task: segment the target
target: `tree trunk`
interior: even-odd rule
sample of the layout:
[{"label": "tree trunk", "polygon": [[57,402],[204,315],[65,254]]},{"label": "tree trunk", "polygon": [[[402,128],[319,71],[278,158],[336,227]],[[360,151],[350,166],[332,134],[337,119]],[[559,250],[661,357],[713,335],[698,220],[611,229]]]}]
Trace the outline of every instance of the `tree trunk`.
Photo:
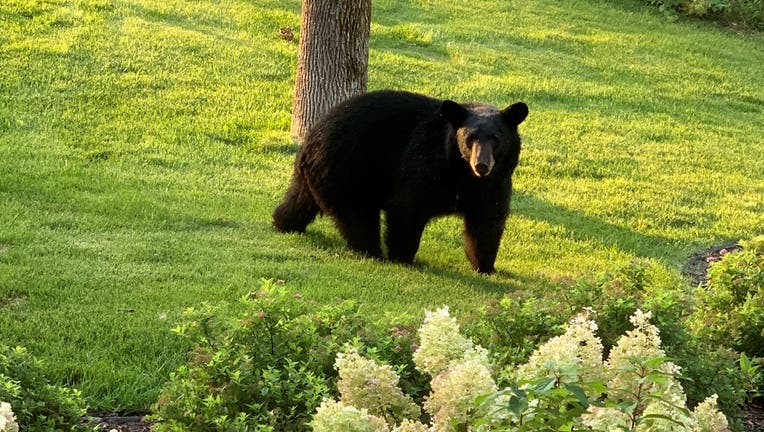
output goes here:
[{"label": "tree trunk", "polygon": [[295,92],[292,117],[291,134],[294,139],[301,140],[319,118],[331,108],[352,96],[366,92],[371,12],[371,0],[303,0],[302,10],[299,51]]}]

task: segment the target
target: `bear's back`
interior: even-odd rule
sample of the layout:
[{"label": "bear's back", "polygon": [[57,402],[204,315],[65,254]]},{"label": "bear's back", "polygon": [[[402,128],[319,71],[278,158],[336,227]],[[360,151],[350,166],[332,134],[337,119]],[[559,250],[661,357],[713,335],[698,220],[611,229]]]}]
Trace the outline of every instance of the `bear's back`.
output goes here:
[{"label": "bear's back", "polygon": [[345,143],[360,146],[369,151],[379,146],[389,151],[391,147],[399,146],[403,147],[414,129],[428,119],[438,114],[441,101],[425,96],[413,93],[400,91],[383,90],[360,95],[350,99],[332,109],[328,114],[323,117],[312,131],[309,138],[324,139],[336,144]]},{"label": "bear's back", "polygon": [[298,163],[301,170],[316,183],[322,183],[321,189],[333,195],[358,189],[358,194],[368,198],[374,197],[373,201],[384,200],[391,192],[415,130],[439,115],[440,100],[409,92],[385,90],[368,93],[352,98],[330,110],[309,133],[298,154]]}]

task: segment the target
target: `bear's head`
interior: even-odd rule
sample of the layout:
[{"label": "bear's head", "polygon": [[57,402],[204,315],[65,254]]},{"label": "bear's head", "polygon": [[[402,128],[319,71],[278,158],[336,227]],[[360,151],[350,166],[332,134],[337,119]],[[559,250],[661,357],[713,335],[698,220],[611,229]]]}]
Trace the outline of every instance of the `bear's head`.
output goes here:
[{"label": "bear's head", "polygon": [[440,113],[448,122],[453,129],[456,143],[463,159],[467,161],[475,177],[482,178],[489,176],[492,172],[497,163],[503,167],[512,161],[516,162],[520,149],[520,140],[517,130],[517,126],[524,121],[529,112],[526,104],[522,102],[515,103],[502,110],[489,105],[481,104],[460,104],[450,100],[446,100],[441,103]]}]

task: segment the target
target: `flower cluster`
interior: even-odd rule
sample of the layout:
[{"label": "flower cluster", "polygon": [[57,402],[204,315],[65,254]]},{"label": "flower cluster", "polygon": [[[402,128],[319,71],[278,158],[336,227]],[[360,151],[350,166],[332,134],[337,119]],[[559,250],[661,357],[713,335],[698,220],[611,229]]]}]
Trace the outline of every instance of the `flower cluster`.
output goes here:
[{"label": "flower cluster", "polygon": [[435,377],[447,368],[452,361],[464,358],[465,354],[474,351],[473,342],[460,334],[458,325],[455,318],[449,316],[449,307],[445,306],[433,312],[425,310],[425,320],[418,332],[420,339],[420,345],[413,355],[413,361],[419,371]]},{"label": "flower cluster", "polygon": [[601,407],[590,405],[586,413],[581,418],[581,422],[587,427],[593,430],[604,431],[630,430],[631,419],[628,414],[616,408],[610,407]]},{"label": "flower cluster", "polygon": [[[608,359],[604,364],[604,372],[607,379],[608,388],[613,389],[608,397],[619,403],[623,402],[637,404],[633,416],[656,416],[652,428],[643,429],[659,431],[685,430],[684,425],[691,424],[691,420],[687,415],[685,395],[680,383],[675,377],[680,373],[680,368],[666,359],[659,334],[659,329],[650,323],[651,313],[637,309],[630,320],[635,327],[619,339],[611,351]],[[661,416],[673,419],[673,421],[662,420]]]},{"label": "flower cluster", "polygon": [[335,363],[335,367],[339,374],[338,388],[341,402],[354,407],[366,409],[370,414],[384,418],[390,421],[398,421],[408,418],[419,418],[420,410],[410,397],[404,395],[398,386],[399,377],[389,365],[381,365],[372,360],[362,357],[354,348],[345,353],[338,353]]},{"label": "flower cluster", "polygon": [[475,399],[479,396],[495,392],[497,388],[490,371],[483,361],[479,358],[476,358],[457,363],[433,379],[432,384],[432,391],[424,405],[427,412],[431,414],[435,430],[450,430],[451,424],[466,424],[476,415],[476,408]]},{"label": "flower cluster", "polygon": [[347,405],[343,403],[327,399],[319,406],[310,424],[314,432],[339,432],[343,431],[364,432],[389,432],[389,429],[384,419],[369,414],[366,409],[360,409]]},{"label": "flower cluster", "polygon": [[718,411],[717,402],[718,396],[714,394],[696,406],[694,413],[695,422],[692,428],[693,432],[707,432],[728,431],[728,423],[726,417],[722,413]]},{"label": "flower cluster", "polygon": [[430,432],[430,428],[419,421],[404,420],[401,424],[394,428],[392,432]]},{"label": "flower cluster", "polygon": [[420,346],[413,356],[414,363],[419,370],[432,376],[432,392],[426,399],[424,407],[431,416],[434,431],[449,431],[460,425],[466,425],[477,416],[477,406],[474,400],[479,396],[496,391],[496,384],[491,375],[491,368],[487,350],[460,334],[456,319],[449,315],[448,307],[443,306],[434,312],[426,311],[424,323],[419,331]]},{"label": "flower cluster", "polygon": [[0,402],[0,432],[18,432],[19,428],[15,416],[9,403],[5,402]]},{"label": "flower cluster", "polygon": [[[665,358],[665,352],[660,348],[661,342],[658,328],[650,324],[651,312],[644,313],[638,308],[630,320],[634,326],[633,330],[627,331],[625,335],[620,337],[610,353],[609,359],[604,363],[605,369],[609,371],[608,378],[608,386],[612,388],[630,387],[636,384],[629,370],[634,358]],[[679,368],[672,363],[666,362],[662,367],[666,373],[679,373]]]},{"label": "flower cluster", "polygon": [[603,345],[599,337],[595,335],[598,326],[593,320],[589,320],[584,314],[577,314],[570,322],[564,334],[551,339],[534,351],[526,364],[521,366],[517,370],[517,374],[524,379],[529,380],[544,378],[555,378],[560,382],[572,382],[582,380],[587,383],[601,379]]}]

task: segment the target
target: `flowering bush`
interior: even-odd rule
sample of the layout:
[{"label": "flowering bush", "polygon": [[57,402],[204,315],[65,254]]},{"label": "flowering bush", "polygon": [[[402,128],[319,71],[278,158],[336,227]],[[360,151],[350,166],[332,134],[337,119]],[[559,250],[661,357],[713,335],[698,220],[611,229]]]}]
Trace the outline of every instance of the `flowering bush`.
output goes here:
[{"label": "flowering bush", "polygon": [[[391,369],[372,365],[351,351],[352,361],[348,361],[348,354],[339,355],[337,363],[340,376],[354,376],[352,381],[341,381],[341,402],[325,401],[317,411],[312,424],[316,431],[447,431],[472,431],[599,430],[621,430],[647,432],[723,432],[728,430],[727,418],[716,408],[717,395],[710,396],[692,412],[686,408],[686,399],[678,379],[680,368],[665,357],[657,327],[650,323],[651,314],[637,310],[630,319],[634,328],[618,339],[606,361],[602,359],[602,343],[596,335],[597,325],[584,314],[574,316],[563,335],[551,339],[532,354],[528,363],[517,367],[515,375],[517,382],[498,391],[492,376],[487,352],[461,335],[455,321],[445,307],[428,313],[419,334],[422,338],[420,349],[414,354],[417,367],[432,373],[432,391],[423,404],[433,423],[428,427],[416,419],[384,418],[371,415],[389,404],[366,393],[362,399],[362,409],[346,403],[354,398],[343,395],[358,392],[351,384],[369,385],[382,370],[385,384],[379,388],[397,400],[400,393],[389,387],[395,383]],[[451,343],[463,348],[461,355],[453,350]]]},{"label": "flowering bush", "polygon": [[682,382],[688,405],[693,406],[701,402],[711,393],[717,393],[719,405],[735,426],[742,426],[739,418],[740,406],[750,382],[740,372],[738,364],[739,354],[729,347],[729,341],[711,342],[701,339],[686,321],[693,308],[693,293],[685,287],[681,276],[668,274],[647,261],[635,260],[628,264],[607,272],[580,279],[560,278],[552,296],[540,299],[513,294],[487,306],[465,326],[470,335],[483,346],[489,347],[498,372],[497,381],[501,386],[510,385],[514,377],[515,365],[526,363],[532,351],[550,337],[562,334],[567,317],[590,306],[596,311],[597,335],[601,340],[605,355],[609,352],[621,336],[633,327],[628,317],[638,308],[652,311],[651,322],[661,330],[663,350],[678,364],[682,364]]},{"label": "flowering bush", "polygon": [[[240,316],[229,320],[221,310],[206,307],[187,311],[187,320],[175,330],[196,344],[188,363],[173,374],[155,408],[156,431],[249,430],[384,430],[389,432],[492,431],[579,430],[622,427],[626,430],[657,431],[721,430],[716,426],[727,419],[716,410],[717,402],[728,415],[746,391],[757,394],[739,381],[745,379],[736,363],[739,355],[698,342],[683,320],[691,303],[676,281],[639,262],[594,283],[578,282],[564,290],[565,297],[555,302],[505,298],[493,305],[490,324],[471,326],[481,344],[464,335],[447,307],[425,312],[425,319],[418,331],[388,322],[370,323],[350,301],[319,308],[270,281],[264,281],[261,290],[245,297],[239,305],[226,305],[225,312],[239,307]],[[720,394],[694,413],[686,409],[704,400],[711,392]],[[558,317],[568,315],[572,304],[585,311],[566,323]],[[685,365],[692,380],[680,380],[677,363]],[[749,368],[750,376],[759,376],[754,361]],[[582,308],[590,300],[597,310]],[[640,307],[653,313],[633,312]],[[493,353],[480,346],[486,341]],[[508,343],[510,355],[501,353]]]}]

